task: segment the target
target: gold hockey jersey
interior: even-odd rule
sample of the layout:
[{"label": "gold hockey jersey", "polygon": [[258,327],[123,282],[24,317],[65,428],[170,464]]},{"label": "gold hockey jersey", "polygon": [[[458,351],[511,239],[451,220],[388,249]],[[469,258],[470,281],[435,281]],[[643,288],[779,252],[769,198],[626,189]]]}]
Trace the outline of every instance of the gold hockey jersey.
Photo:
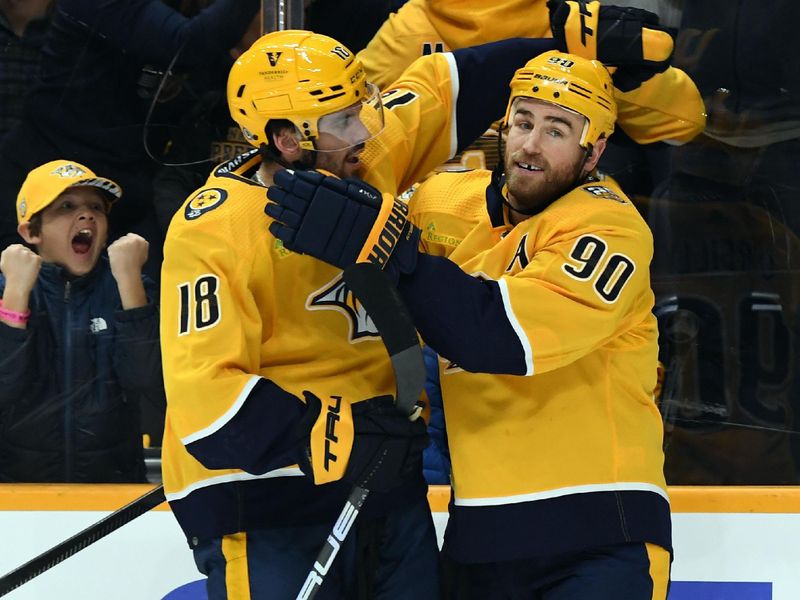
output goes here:
[{"label": "gold hockey jersey", "polygon": [[[161,337],[168,404],[163,450],[163,475],[166,495],[188,537],[216,536],[266,524],[329,521],[340,509],[349,488],[341,482],[315,487],[299,472],[290,446],[297,445],[292,428],[303,412],[302,393],[308,389],[322,399],[324,411],[338,399],[350,403],[394,392],[395,384],[388,355],[370,318],[343,283],[340,271],[312,258],[287,251],[268,231],[270,219],[265,215],[266,189],[251,179],[261,161],[256,149],[216,168],[203,188],[192,195],[174,217],[166,239],[161,288]],[[456,151],[455,107],[458,76],[452,55],[435,55],[418,62],[384,97],[385,129],[368,143],[361,157],[369,183],[396,194]],[[380,504],[381,494],[371,494],[367,505]],[[421,472],[416,493],[425,493]]]},{"label": "gold hockey jersey", "polygon": [[[444,550],[459,561],[476,562],[525,558],[629,541],[647,541],[670,548],[669,502],[663,472],[662,421],[654,401],[658,347],[649,269],[653,251],[652,235],[638,212],[612,180],[583,184],[516,226],[510,226],[498,185],[491,185],[488,170],[461,174],[440,173],[422,183],[410,200],[411,218],[422,230],[421,244],[429,255],[448,257],[462,269],[461,279],[439,259],[426,260],[400,289],[411,304],[421,334],[440,355],[440,377],[452,466],[453,499]],[[412,298],[428,295],[431,318],[418,318],[427,310]],[[443,311],[450,298],[438,285],[453,291],[459,302]]]}]

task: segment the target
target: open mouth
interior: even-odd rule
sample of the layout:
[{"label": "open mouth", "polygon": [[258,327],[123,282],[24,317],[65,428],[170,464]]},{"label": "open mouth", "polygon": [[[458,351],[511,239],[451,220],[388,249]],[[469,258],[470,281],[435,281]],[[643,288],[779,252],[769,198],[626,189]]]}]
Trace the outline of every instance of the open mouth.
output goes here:
[{"label": "open mouth", "polygon": [[523,163],[519,162],[518,161],[517,166],[525,170],[530,171],[542,171],[543,169],[527,163]]},{"label": "open mouth", "polygon": [[73,237],[71,243],[73,251],[77,254],[82,255],[87,254],[91,249],[93,241],[93,234],[91,230],[86,229],[82,229]]}]

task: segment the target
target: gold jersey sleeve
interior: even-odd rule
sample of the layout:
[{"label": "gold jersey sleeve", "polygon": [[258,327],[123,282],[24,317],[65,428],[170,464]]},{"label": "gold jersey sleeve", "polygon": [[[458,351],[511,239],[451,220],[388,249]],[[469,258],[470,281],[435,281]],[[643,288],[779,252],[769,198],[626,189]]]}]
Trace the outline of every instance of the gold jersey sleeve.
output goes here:
[{"label": "gold jersey sleeve", "polygon": [[436,54],[420,58],[408,67],[401,77],[382,93],[385,119],[384,131],[369,141],[362,155],[362,160],[365,164],[364,179],[383,191],[398,195],[457,152],[458,128],[455,109],[458,92],[458,77],[455,63],[451,54]]},{"label": "gold jersey sleeve", "polygon": [[[449,51],[473,45],[515,37],[546,38],[552,37],[545,0],[506,0],[488,3],[481,0],[409,0],[398,12],[390,16],[367,47],[359,53],[369,79],[382,89],[399,77],[405,67],[421,55]],[[634,141],[644,144],[662,141],[685,143],[703,131],[706,119],[705,108],[698,89],[688,75],[679,69],[670,66],[664,73],[656,75],[634,90],[625,93],[615,88],[615,98],[618,104],[618,124]]]},{"label": "gold jersey sleeve", "polygon": [[668,141],[672,143],[685,143],[691,140],[705,129],[707,115],[701,95],[695,84],[685,72],[675,67],[670,67],[665,71],[650,78],[636,89],[626,92],[615,89],[615,96],[618,106],[618,124],[633,140],[641,144],[646,144],[661,141]]},{"label": "gold jersey sleeve", "polygon": [[364,50],[359,53],[369,79],[382,89],[399,77],[405,67],[420,56],[513,37],[551,37],[546,0],[508,0],[488,3],[483,0],[409,0],[395,13],[391,14]]}]

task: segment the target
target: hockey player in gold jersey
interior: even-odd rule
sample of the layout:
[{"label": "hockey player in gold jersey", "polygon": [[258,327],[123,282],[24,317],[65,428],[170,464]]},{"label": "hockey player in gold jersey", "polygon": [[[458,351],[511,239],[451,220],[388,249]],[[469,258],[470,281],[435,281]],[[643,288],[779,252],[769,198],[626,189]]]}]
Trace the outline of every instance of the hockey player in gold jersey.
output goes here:
[{"label": "hockey player in gold jersey", "polygon": [[[455,586],[448,595],[458,599],[533,598],[540,600],[665,600],[671,556],[670,506],[663,473],[662,422],[654,400],[658,346],[648,268],[653,252],[651,231],[615,182],[597,179],[595,167],[614,128],[616,113],[610,76],[601,63],[554,51],[536,57],[514,75],[506,113],[507,139],[503,172],[442,173],[426,180],[412,196],[409,219],[390,224],[403,232],[382,265],[395,277],[424,340],[443,357],[440,374],[452,464],[453,499],[442,553]],[[268,193],[267,213],[281,221],[270,228],[290,249],[320,256],[341,256],[339,268],[354,260],[374,260],[371,251],[388,221],[380,207],[394,200],[387,194],[382,203],[363,199],[381,197],[372,187],[310,173],[282,174]],[[341,230],[335,215],[328,215],[328,227],[304,227],[316,221],[314,198],[323,191],[374,213],[373,226]],[[359,252],[336,253],[341,238]]]},{"label": "hockey player in gold jersey", "polygon": [[209,598],[295,598],[354,482],[365,484],[371,492],[357,523],[326,578],[319,598],[437,598],[437,546],[419,460],[427,436],[422,422],[411,423],[390,408],[395,387],[390,361],[371,320],[342,282],[340,270],[290,250],[266,233],[270,220],[263,214],[266,186],[287,167],[324,169],[341,177],[356,175],[396,195],[478,136],[504,110],[506,80],[531,57],[553,47],[552,40],[514,40],[422,58],[380,96],[367,80],[362,66],[345,47],[330,38],[299,30],[266,34],[238,59],[229,76],[228,97],[232,116],[255,149],[215,168],[205,186],[189,197],[173,219],[167,236],[162,278],[162,348],[168,403],[163,450],[163,477],[168,500],[192,547],[199,569],[208,576]]}]

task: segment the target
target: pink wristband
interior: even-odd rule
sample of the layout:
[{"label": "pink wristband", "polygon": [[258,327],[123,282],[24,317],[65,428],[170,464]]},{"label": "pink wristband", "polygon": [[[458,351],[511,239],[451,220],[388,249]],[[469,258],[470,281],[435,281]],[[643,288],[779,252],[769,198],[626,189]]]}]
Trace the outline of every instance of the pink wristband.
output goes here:
[{"label": "pink wristband", "polygon": [[13,323],[21,324],[25,324],[28,320],[30,315],[30,309],[24,312],[20,312],[14,311],[4,308],[2,300],[0,298],[0,318],[4,319]]}]

